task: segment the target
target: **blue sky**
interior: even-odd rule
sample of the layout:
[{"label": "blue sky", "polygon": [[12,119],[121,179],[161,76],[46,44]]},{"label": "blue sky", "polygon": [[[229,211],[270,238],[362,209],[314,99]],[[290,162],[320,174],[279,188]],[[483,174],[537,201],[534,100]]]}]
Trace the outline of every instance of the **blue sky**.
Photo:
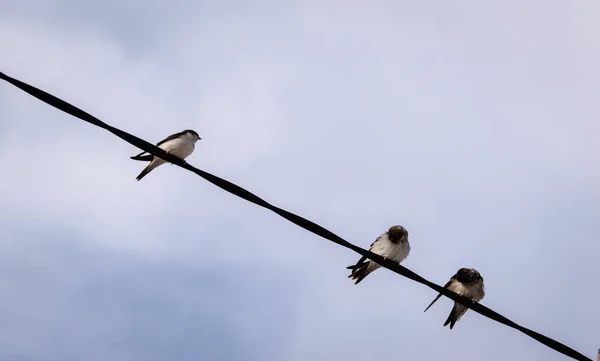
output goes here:
[{"label": "blue sky", "polygon": [[[597,3],[548,1],[464,2],[256,1],[150,3],[138,1],[7,1],[0,13],[0,70],[67,100],[107,122],[153,142],[182,129],[195,128],[203,138],[188,162],[243,186],[274,203],[310,219],[364,248],[391,225],[402,224],[409,230],[412,252],[403,265],[442,285],[461,267],[474,267],[483,274],[488,292],[482,304],[593,357],[599,346],[598,272],[600,199],[599,112],[596,99],[600,86]],[[163,166],[139,183],[134,180],[143,165],[128,158],[138,150],[115,137],[45,105],[7,84],[0,86],[0,168],[4,170],[0,199],[0,360],[172,360],[372,360],[385,358],[469,360],[567,359],[523,335],[469,311],[452,330],[442,327],[452,303],[445,298],[423,314],[435,292],[381,269],[356,286],[345,276],[358,255],[325,241],[264,210],[233,197],[178,167]]]}]

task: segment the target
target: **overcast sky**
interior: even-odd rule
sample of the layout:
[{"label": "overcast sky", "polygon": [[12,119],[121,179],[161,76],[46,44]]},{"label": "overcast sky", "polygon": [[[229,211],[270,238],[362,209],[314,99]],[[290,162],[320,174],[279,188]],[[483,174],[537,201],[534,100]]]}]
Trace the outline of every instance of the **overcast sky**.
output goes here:
[{"label": "overcast sky", "polygon": [[[148,1],[2,0],[0,15],[0,70],[60,97],[113,125],[153,142],[186,128],[196,129],[202,138],[188,162],[238,184],[280,206],[315,221],[363,248],[393,224],[407,227],[413,252],[402,264],[442,286],[461,267],[476,267],[485,279],[487,295],[482,303],[519,323],[561,341],[593,359],[600,344],[599,272],[600,238],[600,106],[599,4],[589,1],[343,1]],[[423,314],[436,293],[382,268],[355,287],[345,268],[360,256],[301,229],[273,214],[228,194],[181,168],[164,165],[139,182],[134,179],[145,165],[128,158],[140,151],[106,132],[48,106],[5,82],[0,90],[0,360],[250,360],[271,361],[336,360],[564,360],[568,359],[518,332],[468,311],[452,330],[442,327],[453,303],[445,298]]]}]

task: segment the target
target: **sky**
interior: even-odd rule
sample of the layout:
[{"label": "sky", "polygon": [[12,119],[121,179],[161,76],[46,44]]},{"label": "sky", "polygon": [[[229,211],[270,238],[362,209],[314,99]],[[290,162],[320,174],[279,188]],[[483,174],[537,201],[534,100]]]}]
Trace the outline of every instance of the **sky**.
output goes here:
[{"label": "sky", "polygon": [[[600,344],[599,272],[600,236],[600,109],[596,98],[600,90],[599,4],[592,2],[534,1],[294,1],[146,1],[3,0],[0,15],[0,70],[66,100],[114,126],[153,142],[184,129],[195,129],[202,137],[188,163],[227,179],[284,208],[305,217],[364,248],[392,225],[401,224],[408,229],[412,250],[403,265],[442,286],[460,267],[475,267],[485,279],[486,295],[482,303],[516,322],[540,332],[594,359]],[[569,359],[520,333],[470,311],[451,329],[442,326],[453,304],[444,297],[423,314],[435,292],[382,268],[355,286],[344,269],[360,256],[308,232],[263,209],[236,198],[177,166],[163,165],[139,182],[134,179],[144,166],[128,158],[140,151],[114,136],[44,104],[7,83],[1,83],[0,98],[0,360],[259,360],[263,361],[416,359],[475,360],[565,360]]]}]

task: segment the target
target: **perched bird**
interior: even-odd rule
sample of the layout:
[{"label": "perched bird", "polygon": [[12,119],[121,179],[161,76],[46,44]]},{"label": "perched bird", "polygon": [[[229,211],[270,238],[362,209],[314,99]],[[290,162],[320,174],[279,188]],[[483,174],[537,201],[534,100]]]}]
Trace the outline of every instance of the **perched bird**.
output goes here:
[{"label": "perched bird", "polygon": [[[407,257],[410,251],[410,245],[408,239],[408,232],[403,226],[396,225],[389,228],[389,230],[378,237],[370,246],[369,251],[395,262],[399,263]],[[356,279],[356,285],[369,274],[382,266],[370,260],[364,256],[354,265],[346,268],[352,270],[348,278]]]},{"label": "perched bird", "polygon": [[[472,268],[460,268],[457,272],[443,287],[447,289],[470,299],[475,302],[481,301],[485,295],[483,279],[479,272]],[[454,306],[443,326],[450,324],[450,329],[452,329],[454,325],[468,309],[467,307],[457,302],[454,302]],[[427,311],[442,295],[440,293],[423,312]]]},{"label": "perched bird", "polygon": [[[192,130],[184,130],[184,131],[171,135],[158,143],[157,146],[167,152],[182,159],[184,159],[190,155],[194,150],[196,142],[201,139],[196,131]],[[139,181],[151,171],[154,169],[167,162],[166,161],[151,154],[145,154],[148,152],[143,152],[135,156],[130,157],[131,159],[141,161],[150,161],[149,165],[135,178]]]}]

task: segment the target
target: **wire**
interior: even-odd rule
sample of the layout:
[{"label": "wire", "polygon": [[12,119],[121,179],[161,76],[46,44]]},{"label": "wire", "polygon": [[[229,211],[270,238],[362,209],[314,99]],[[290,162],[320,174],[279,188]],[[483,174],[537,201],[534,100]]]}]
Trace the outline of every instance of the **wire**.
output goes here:
[{"label": "wire", "polygon": [[560,353],[579,361],[593,361],[577,351],[553,339],[518,324],[490,309],[463,296],[457,294],[429,281],[399,264],[386,259],[381,256],[354,245],[316,223],[273,205],[241,187],[226,180],[194,167],[185,161],[140,138],[105,123],[84,111],[48,93],[0,72],[0,78],[8,82],[44,102],[71,115],[108,131],[129,143],[149,153],[159,157],[197,174],[209,182],[226,191],[261,207],[268,209],[295,224],[332,242],[352,250],[394,272],[426,286],[488,318],[517,330]]}]

